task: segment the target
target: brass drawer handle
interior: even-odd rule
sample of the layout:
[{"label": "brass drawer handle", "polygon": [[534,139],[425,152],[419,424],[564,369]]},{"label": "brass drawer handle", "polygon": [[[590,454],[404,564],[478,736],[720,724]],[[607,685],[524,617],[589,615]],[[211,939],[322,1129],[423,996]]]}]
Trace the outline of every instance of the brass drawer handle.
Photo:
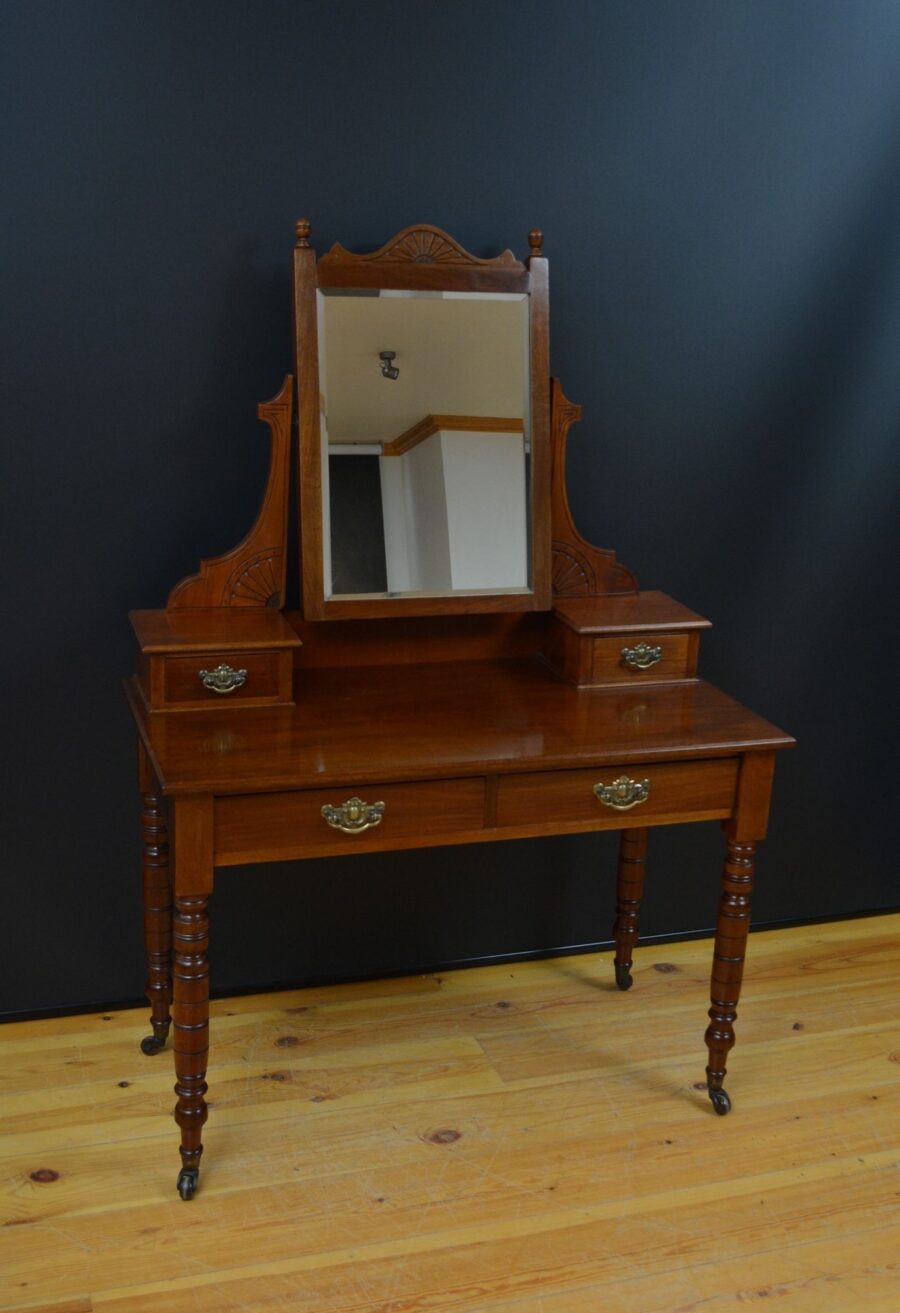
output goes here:
[{"label": "brass drawer handle", "polygon": [[200,670],[198,674],[203,686],[207,689],[222,694],[228,694],[246,683],[247,673],[246,669],[236,670],[229,665],[224,663],[211,670]]},{"label": "brass drawer handle", "polygon": [[662,645],[651,645],[641,642],[632,647],[626,647],[622,649],[621,655],[625,664],[633,669],[640,670],[648,669],[661,659],[663,652]]},{"label": "brass drawer handle", "polygon": [[639,782],[626,776],[621,776],[608,785],[600,783],[593,786],[593,792],[601,803],[621,811],[627,810],[648,799],[650,790],[650,781],[646,778]]},{"label": "brass drawer handle", "polygon": [[380,824],[385,812],[385,803],[381,801],[369,805],[356,795],[337,808],[328,804],[322,806],[321,813],[328,825],[348,834],[356,834]]}]

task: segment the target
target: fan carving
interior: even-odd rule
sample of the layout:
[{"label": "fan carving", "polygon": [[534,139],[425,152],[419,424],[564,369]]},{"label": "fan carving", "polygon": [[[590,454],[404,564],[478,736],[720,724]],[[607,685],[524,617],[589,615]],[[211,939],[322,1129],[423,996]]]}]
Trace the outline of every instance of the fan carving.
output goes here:
[{"label": "fan carving", "polygon": [[411,261],[415,263],[466,263],[469,258],[457,247],[440,234],[426,230],[414,230],[383,254],[382,259],[394,261]]},{"label": "fan carving", "polygon": [[337,244],[319,261],[320,265],[350,261],[482,266],[525,268],[508,249],[495,257],[484,259],[473,256],[441,230],[429,225],[419,225],[403,230],[378,250],[368,254],[356,254]]},{"label": "fan carving", "polygon": [[595,587],[594,573],[586,559],[572,547],[559,542],[553,542],[552,578],[553,595],[563,597],[567,597],[593,594]]},{"label": "fan carving", "polygon": [[224,587],[221,600],[222,606],[267,606],[278,607],[281,603],[279,572],[276,561],[280,554],[277,548],[268,548],[243,561],[233,570]]}]

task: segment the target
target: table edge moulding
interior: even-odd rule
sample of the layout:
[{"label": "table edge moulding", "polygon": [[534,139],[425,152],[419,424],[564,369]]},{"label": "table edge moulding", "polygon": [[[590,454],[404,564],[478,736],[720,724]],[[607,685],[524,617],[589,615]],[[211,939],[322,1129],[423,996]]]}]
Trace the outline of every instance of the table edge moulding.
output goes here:
[{"label": "table edge moulding", "polygon": [[[317,262],[308,221],[300,220],[294,249],[295,373],[257,413],[268,426],[272,459],[258,520],[236,549],[208,561],[171,591],[166,609],[131,612],[139,663],[125,690],[138,735],[145,949],[152,1032],[140,1044],[149,1057],[173,1039],[181,1162],[177,1192],[188,1200],[198,1187],[209,1045],[208,901],[218,866],[616,829],[620,834],[614,928],[616,984],[630,989],[650,827],[705,820],[720,821],[726,838],[711,977],[706,1084],[716,1114],[731,1109],[724,1082],[741,986],[757,843],[765,837],[776,751],[794,741],[698,677],[699,642],[709,622],[659,591],[643,591],[612,551],[588,544],[574,526],[564,483],[569,430],[582,414],[549,375],[548,278],[540,231],[529,233],[529,257],[474,258],[439,228],[415,224],[371,254],[354,255],[337,245]],[[429,289],[528,295],[532,486],[529,588],[491,595],[326,598],[323,589],[322,489],[315,295],[320,288]],[[297,389],[301,610],[285,611],[294,381]]]}]

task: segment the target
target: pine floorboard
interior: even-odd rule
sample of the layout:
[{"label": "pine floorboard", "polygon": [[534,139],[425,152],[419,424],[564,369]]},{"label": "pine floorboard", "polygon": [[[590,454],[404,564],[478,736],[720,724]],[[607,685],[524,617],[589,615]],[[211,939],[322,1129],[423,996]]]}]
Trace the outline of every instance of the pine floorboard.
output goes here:
[{"label": "pine floorboard", "polygon": [[8,1024],[0,1035],[0,1309],[59,1313],[533,1313],[712,1313],[763,1303],[786,1313],[898,1313],[900,1291],[900,914],[753,934],[729,1076],[734,1112],[724,1119],[713,1115],[702,1084],[710,941],[637,949],[634,989],[616,992],[608,953],[220,1000],[213,1005],[210,1112],[199,1194],[187,1205],[174,1192],[178,1163],[170,1052],[146,1059],[138,1050],[147,1012],[135,1010]]}]

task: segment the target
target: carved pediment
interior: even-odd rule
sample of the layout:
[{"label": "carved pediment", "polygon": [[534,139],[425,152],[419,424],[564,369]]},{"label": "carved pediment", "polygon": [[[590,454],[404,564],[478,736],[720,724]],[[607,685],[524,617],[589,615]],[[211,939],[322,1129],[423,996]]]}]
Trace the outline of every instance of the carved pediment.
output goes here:
[{"label": "carved pediment", "polygon": [[407,263],[524,269],[524,267],[508,249],[495,257],[484,259],[473,256],[442,230],[431,225],[414,225],[401,231],[375,252],[364,254],[350,252],[340,244],[336,244],[320,259],[320,264],[351,262],[382,263]]}]

